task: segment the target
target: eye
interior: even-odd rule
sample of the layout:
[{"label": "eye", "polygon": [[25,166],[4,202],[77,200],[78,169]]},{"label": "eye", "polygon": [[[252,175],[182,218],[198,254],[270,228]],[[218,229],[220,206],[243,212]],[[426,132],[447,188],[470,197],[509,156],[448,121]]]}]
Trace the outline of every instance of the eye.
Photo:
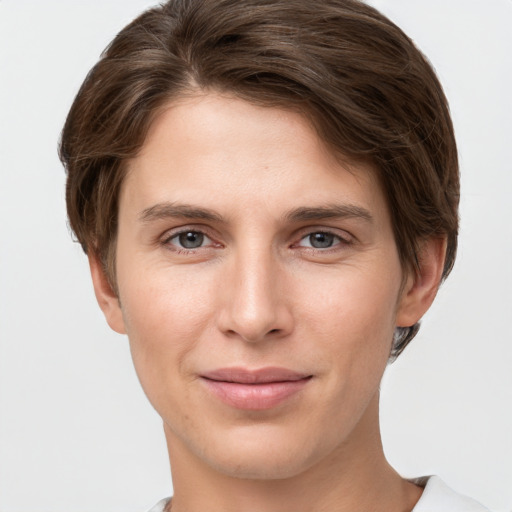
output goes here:
[{"label": "eye", "polygon": [[199,231],[188,230],[176,234],[170,237],[165,240],[165,244],[174,246],[178,249],[183,249],[187,250],[196,249],[203,247],[206,245],[212,244],[212,240],[207,236],[203,233]]},{"label": "eye", "polygon": [[302,247],[308,247],[316,249],[328,249],[340,244],[349,244],[350,241],[342,238],[334,233],[328,232],[319,231],[311,233],[301,239],[298,245]]}]

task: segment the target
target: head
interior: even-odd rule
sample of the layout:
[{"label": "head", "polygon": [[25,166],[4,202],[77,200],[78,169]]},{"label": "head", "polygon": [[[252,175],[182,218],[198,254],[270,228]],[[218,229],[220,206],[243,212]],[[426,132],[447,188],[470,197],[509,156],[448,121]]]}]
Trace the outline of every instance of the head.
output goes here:
[{"label": "head", "polygon": [[[440,278],[445,278],[453,266],[456,250],[459,188],[457,154],[447,103],[438,80],[426,59],[400,29],[372,8],[357,0],[323,0],[313,3],[308,0],[173,0],[146,12],[119,33],[87,77],[74,102],[63,130],[60,154],[68,173],[67,202],[70,224],[85,252],[96,262],[112,292],[124,303],[120,256],[123,204],[130,206],[138,181],[148,170],[148,147],[157,152],[163,137],[179,152],[172,133],[184,148],[181,135],[201,132],[200,115],[215,125],[218,111],[219,130],[227,136],[217,144],[242,146],[243,124],[234,132],[228,115],[245,117],[257,127],[263,111],[269,113],[268,120],[291,134],[297,125],[297,140],[312,141],[315,136],[322,149],[311,142],[309,155],[318,165],[321,152],[325,157],[320,166],[325,169],[343,168],[343,184],[357,196],[357,183],[367,188],[366,204],[374,204],[378,212],[388,220],[400,272],[395,275],[397,296],[421,273],[424,248],[435,239],[444,254]],[[419,325],[416,320],[391,329],[387,356],[396,357],[416,334]],[[197,122],[196,131],[184,123],[188,113]],[[287,171],[280,170],[275,179],[295,180]],[[225,192],[228,188],[217,176],[212,184]],[[194,171],[168,185],[174,187],[194,175]],[[287,332],[285,313],[280,327],[268,331]],[[261,183],[272,183],[267,170],[262,170]],[[296,175],[307,181],[299,169]]]}]

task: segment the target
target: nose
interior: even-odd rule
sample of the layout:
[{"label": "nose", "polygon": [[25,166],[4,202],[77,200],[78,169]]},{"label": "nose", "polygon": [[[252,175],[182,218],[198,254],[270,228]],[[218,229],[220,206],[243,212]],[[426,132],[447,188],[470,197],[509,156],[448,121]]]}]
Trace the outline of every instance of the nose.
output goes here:
[{"label": "nose", "polygon": [[237,337],[246,342],[256,342],[283,337],[289,334],[293,329],[293,318],[283,270],[275,256],[268,252],[261,251],[244,256],[240,255],[234,256],[226,266],[223,281],[220,285],[222,289],[222,302],[218,315],[218,327],[226,336]]}]

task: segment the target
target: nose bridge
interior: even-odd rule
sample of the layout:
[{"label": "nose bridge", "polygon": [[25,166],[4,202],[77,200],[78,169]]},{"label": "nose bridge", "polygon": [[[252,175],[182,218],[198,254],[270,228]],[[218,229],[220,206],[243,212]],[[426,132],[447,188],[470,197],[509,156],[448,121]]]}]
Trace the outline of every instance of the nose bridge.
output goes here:
[{"label": "nose bridge", "polygon": [[222,328],[225,332],[237,334],[246,341],[259,341],[269,336],[282,335],[291,329],[291,315],[284,295],[283,282],[283,275],[279,260],[270,247],[254,247],[254,243],[234,250],[228,272],[225,299],[222,315]]}]

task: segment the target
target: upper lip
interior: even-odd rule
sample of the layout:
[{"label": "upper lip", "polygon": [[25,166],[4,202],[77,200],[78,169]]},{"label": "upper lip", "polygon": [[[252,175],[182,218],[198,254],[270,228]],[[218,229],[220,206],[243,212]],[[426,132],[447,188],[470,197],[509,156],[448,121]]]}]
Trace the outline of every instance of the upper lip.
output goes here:
[{"label": "upper lip", "polygon": [[297,381],[303,379],[311,377],[310,374],[299,372],[285,368],[277,367],[267,367],[256,369],[249,369],[238,367],[230,367],[217,369],[201,374],[201,377],[211,380],[244,384],[261,384],[275,382]]}]

